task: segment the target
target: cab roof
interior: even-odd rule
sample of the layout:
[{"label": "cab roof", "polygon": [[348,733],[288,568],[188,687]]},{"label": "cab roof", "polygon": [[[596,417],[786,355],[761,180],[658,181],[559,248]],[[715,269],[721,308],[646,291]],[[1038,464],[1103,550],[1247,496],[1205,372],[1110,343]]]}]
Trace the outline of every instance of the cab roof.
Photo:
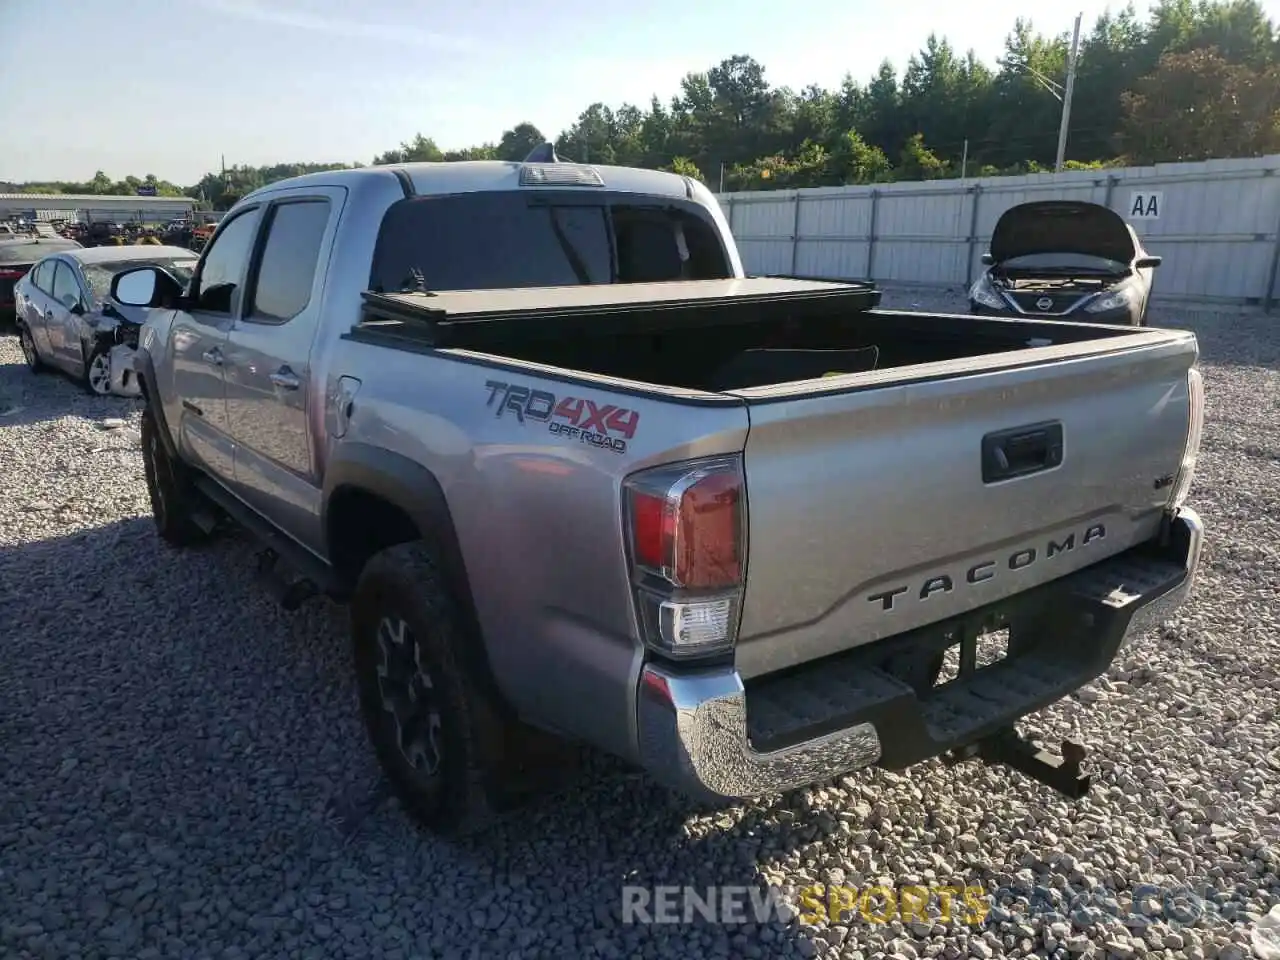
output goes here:
[{"label": "cab roof", "polygon": [[[595,187],[612,191],[685,199],[693,197],[693,181],[679,174],[635,168],[588,164],[558,163],[527,163],[503,161],[453,161],[394,164],[312,173],[267,185],[248,195],[245,200],[288,186],[351,186],[370,179],[396,177],[407,180],[418,195],[435,195],[497,190],[538,189],[542,187],[564,187],[553,178],[544,184],[522,183],[522,173],[530,168],[593,171],[600,181]],[[589,190],[591,186],[574,187]]]}]

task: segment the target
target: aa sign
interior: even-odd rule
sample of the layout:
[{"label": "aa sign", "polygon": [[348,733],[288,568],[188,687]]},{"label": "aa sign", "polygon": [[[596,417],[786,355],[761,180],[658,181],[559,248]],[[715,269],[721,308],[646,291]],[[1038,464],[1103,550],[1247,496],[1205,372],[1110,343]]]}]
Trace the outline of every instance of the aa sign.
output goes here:
[{"label": "aa sign", "polygon": [[1131,196],[1128,213],[1129,219],[1159,219],[1162,206],[1162,192],[1135,192]]}]

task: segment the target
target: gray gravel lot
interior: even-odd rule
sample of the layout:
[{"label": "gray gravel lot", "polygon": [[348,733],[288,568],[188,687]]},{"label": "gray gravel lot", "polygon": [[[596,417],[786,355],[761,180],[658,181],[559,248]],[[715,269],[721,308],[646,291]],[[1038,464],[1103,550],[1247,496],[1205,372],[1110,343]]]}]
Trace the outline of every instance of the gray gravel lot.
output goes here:
[{"label": "gray gravel lot", "polygon": [[[1200,335],[1210,414],[1193,500],[1211,531],[1197,596],[1179,617],[1139,643],[1102,681],[1036,719],[1030,728],[1053,740],[1069,735],[1090,745],[1099,780],[1089,798],[1074,805],[1015,775],[981,767],[926,764],[907,777],[872,772],[781,799],[711,812],[694,809],[610,760],[595,760],[574,784],[478,839],[450,844],[418,832],[377,788],[377,773],[358,721],[342,611],[319,602],[291,615],[277,610],[253,581],[253,546],[234,537],[185,554],[162,547],[152,529],[139,452],[135,402],[91,399],[66,379],[28,375],[13,337],[0,338],[0,957],[82,957],[813,957],[1162,956],[1235,960],[1267,950],[1251,926],[1280,901],[1280,318],[1158,307],[1152,323],[1193,327]],[[976,927],[923,922],[908,924],[633,925],[620,923],[622,884],[872,884],[884,882],[1118,890],[1122,903],[1141,883],[1206,889],[1214,909],[1193,901],[1190,924],[1156,913],[1145,929],[1111,918],[1025,916]],[[885,305],[961,309],[962,300],[937,293],[895,291]]]}]

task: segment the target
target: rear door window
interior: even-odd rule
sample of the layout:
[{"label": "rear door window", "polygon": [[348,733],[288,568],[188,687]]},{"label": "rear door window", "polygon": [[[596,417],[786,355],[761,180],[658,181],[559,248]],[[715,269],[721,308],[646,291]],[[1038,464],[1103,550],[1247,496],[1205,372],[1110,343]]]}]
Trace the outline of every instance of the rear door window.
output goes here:
[{"label": "rear door window", "polygon": [[613,206],[608,198],[560,197],[509,191],[492,191],[450,196],[411,198],[396,203],[384,216],[375,251],[370,287],[383,291],[482,289],[619,283],[652,280],[708,279],[729,277],[729,267],[717,233],[710,221],[672,206],[634,204]]},{"label": "rear door window", "polygon": [[31,272],[31,281],[36,288],[46,293],[50,293],[52,288],[54,261],[50,260],[43,260]]},{"label": "rear door window", "polygon": [[82,294],[79,283],[72,268],[67,262],[57,261],[55,274],[53,278],[52,297],[62,306],[69,309],[81,302]]}]

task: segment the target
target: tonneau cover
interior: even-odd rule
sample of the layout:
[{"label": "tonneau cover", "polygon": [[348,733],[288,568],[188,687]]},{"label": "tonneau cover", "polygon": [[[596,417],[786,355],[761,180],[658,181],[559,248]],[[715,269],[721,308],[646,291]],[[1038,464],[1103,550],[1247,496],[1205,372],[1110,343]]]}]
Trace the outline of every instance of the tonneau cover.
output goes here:
[{"label": "tonneau cover", "polygon": [[498,289],[391,293],[365,292],[365,300],[371,307],[443,321],[506,319],[525,314],[545,316],[603,312],[630,311],[726,303],[734,304],[839,298],[848,299],[850,308],[868,309],[877,305],[880,294],[871,284],[860,282],[837,282],[774,277],[747,277],[730,279]]}]

